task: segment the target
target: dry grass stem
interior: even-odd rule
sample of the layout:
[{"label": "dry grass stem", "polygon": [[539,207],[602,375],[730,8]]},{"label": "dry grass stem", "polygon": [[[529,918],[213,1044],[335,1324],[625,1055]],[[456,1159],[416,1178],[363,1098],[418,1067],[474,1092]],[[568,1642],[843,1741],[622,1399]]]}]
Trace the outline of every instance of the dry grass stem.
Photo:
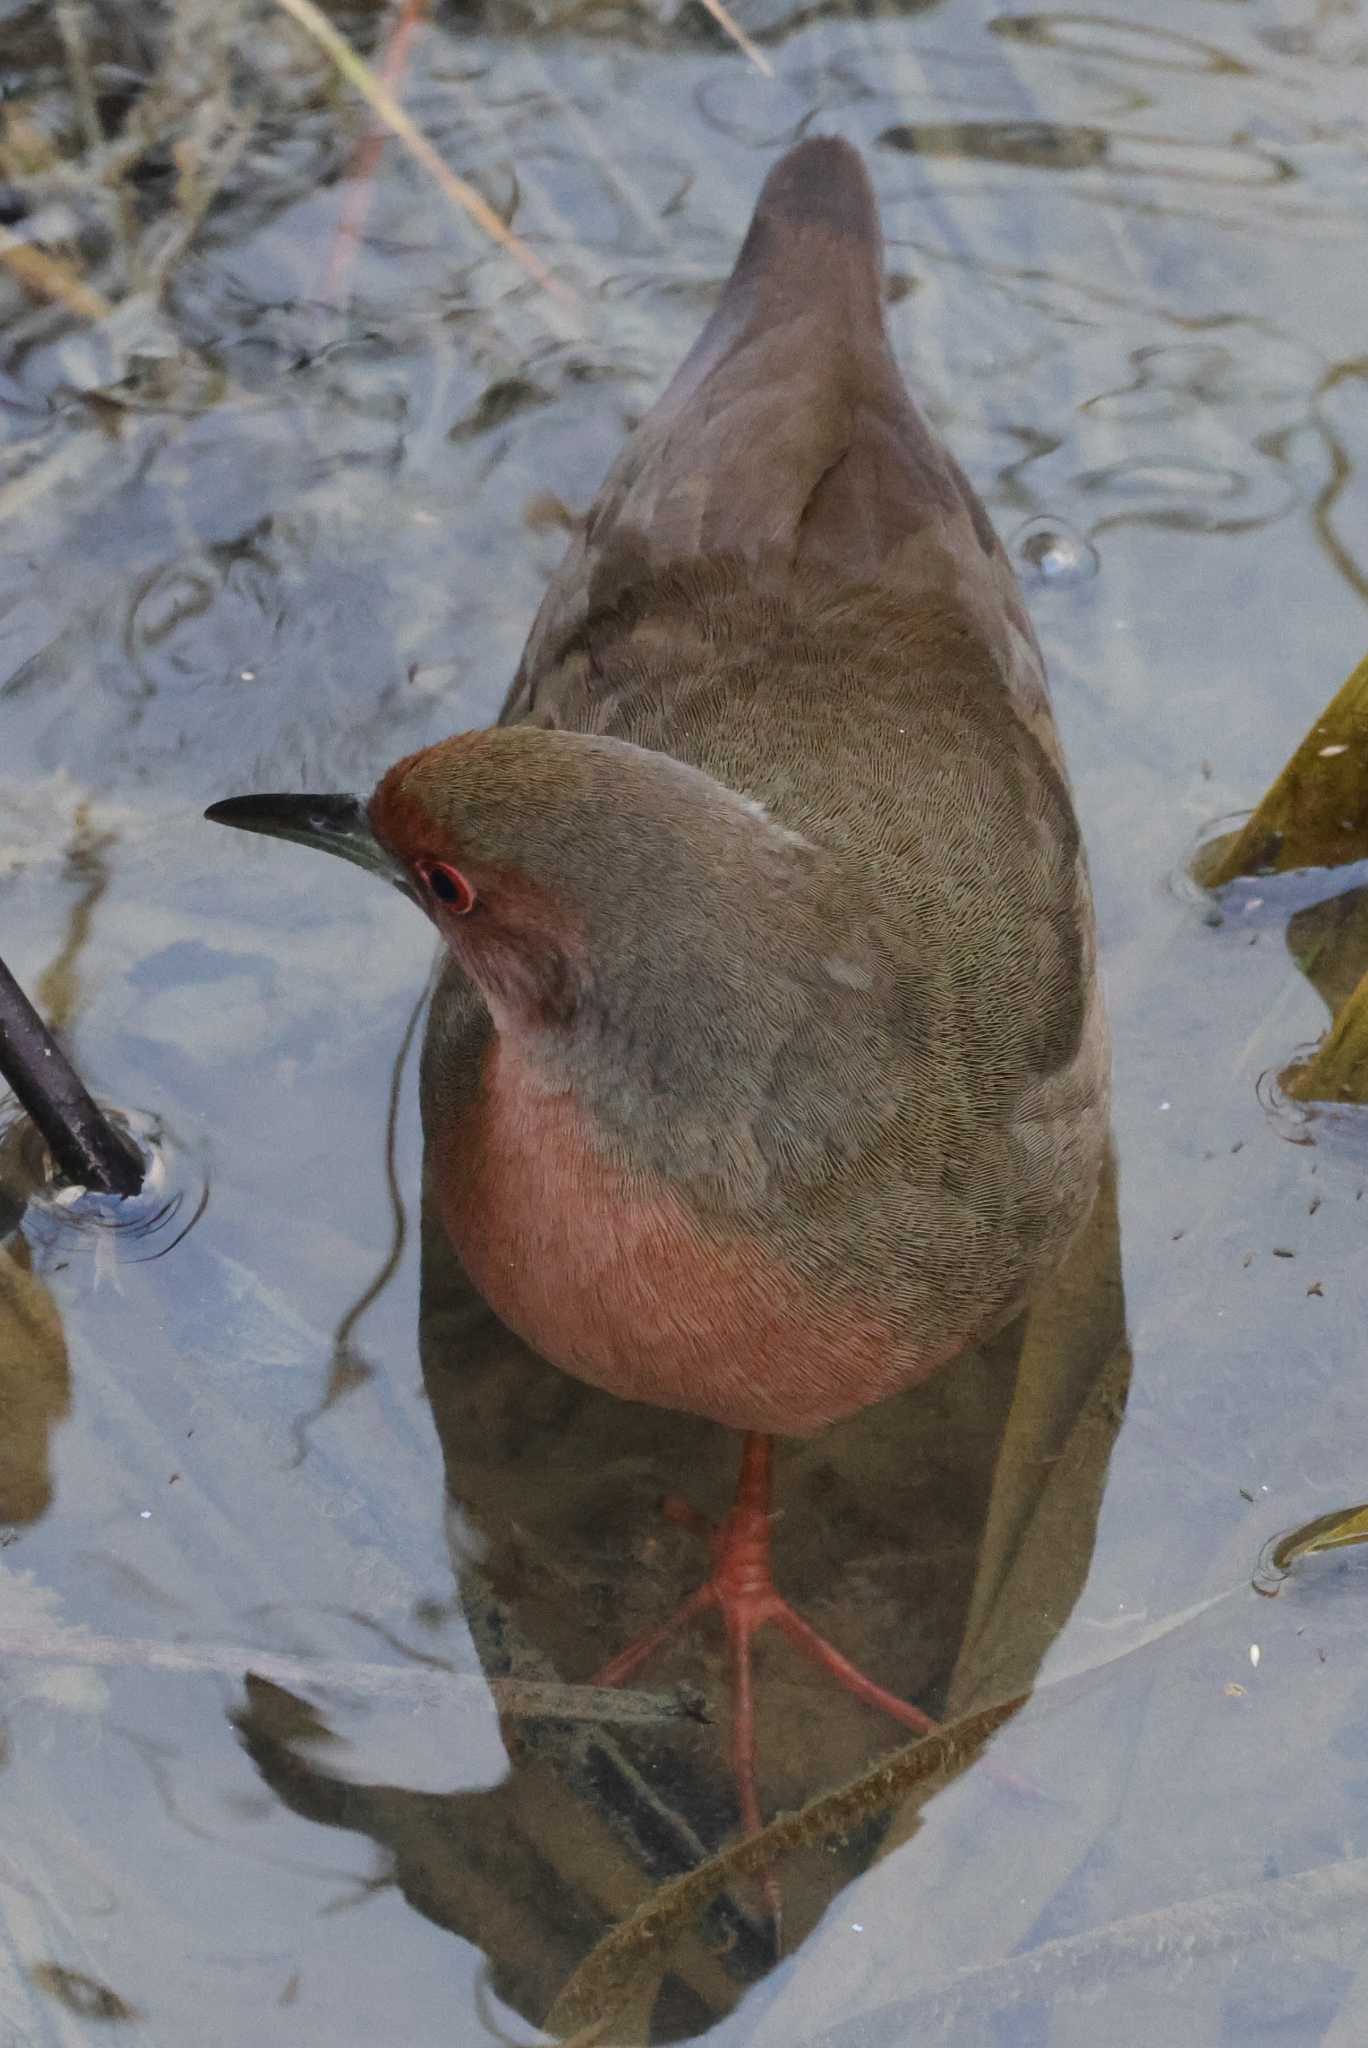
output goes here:
[{"label": "dry grass stem", "polygon": [[627,1725],[653,1724],[694,1718],[690,1702],[673,1694],[607,1689],[590,1685],[506,1678],[493,1680],[428,1664],[398,1664],[292,1656],[234,1644],[182,1643],[101,1635],[55,1623],[0,1623],[0,1657],[70,1665],[156,1670],[179,1675],[218,1674],[240,1683],[249,1673],[283,1688],[329,1689],[409,1705],[450,1705],[457,1702],[475,1712],[513,1717]]},{"label": "dry grass stem", "polygon": [[744,31],[720,0],[702,0],[705,9],[733,40],[754,66],[767,78],[772,79],[775,74],[772,66],[765,55]]},{"label": "dry grass stem", "polygon": [[311,0],[275,0],[278,5],[307,32],[454,204],[464,211],[490,239],[512,256],[551,296],[566,306],[576,306],[575,295],[560,281],[520,238],[511,232],[476,188],[452,172],[405,112],[391,90],[348,44]]},{"label": "dry grass stem", "polygon": [[783,1855],[835,1841],[939,1777],[961,1771],[995,1731],[1018,1711],[1026,1695],[973,1712],[892,1754],[853,1782],[815,1798],[799,1811],[781,1817],[682,1876],[664,1884],[596,1946],[562,1990],[546,2023],[550,2032],[567,2036],[575,2048],[589,2048],[651,1974],[661,1974],[667,1965],[670,1946],[698,1912],[738,1879],[763,1878]]},{"label": "dry grass stem", "polygon": [[59,34],[66,57],[73,95],[86,149],[92,156],[99,152],[103,144],[103,132],[99,117],[87,44],[83,11],[71,0],[56,0],[54,11]]},{"label": "dry grass stem", "polygon": [[160,293],[173,268],[181,261],[216,198],[246,149],[252,133],[250,125],[245,121],[230,126],[226,133],[216,134],[208,147],[200,147],[197,139],[185,138],[173,150],[177,169],[177,204],[174,228],[148,266],[148,285]]},{"label": "dry grass stem", "polygon": [[0,261],[32,297],[62,305],[76,317],[94,322],[107,318],[114,311],[111,303],[98,291],[89,285],[63,260],[17,237],[0,224]]}]

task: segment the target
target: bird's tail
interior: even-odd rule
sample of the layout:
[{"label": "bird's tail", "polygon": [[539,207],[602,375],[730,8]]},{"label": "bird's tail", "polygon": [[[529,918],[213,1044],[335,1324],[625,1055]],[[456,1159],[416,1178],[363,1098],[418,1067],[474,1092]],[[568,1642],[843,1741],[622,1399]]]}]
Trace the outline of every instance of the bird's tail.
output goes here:
[{"label": "bird's tail", "polygon": [[752,337],[794,318],[818,316],[838,332],[882,332],[883,243],[873,188],[858,151],[841,138],[807,139],[788,152],[770,172],[760,193],[745,239],[716,309],[667,392],[663,409],[674,410],[690,396],[717,366]]},{"label": "bird's tail", "polygon": [[862,311],[871,298],[877,303],[882,295],[883,245],[877,206],[865,165],[855,148],[840,138],[815,138],[797,145],[771,170],[758,198],[751,224],[721,301],[723,309],[734,294],[788,294],[810,306],[814,296],[854,298]]}]

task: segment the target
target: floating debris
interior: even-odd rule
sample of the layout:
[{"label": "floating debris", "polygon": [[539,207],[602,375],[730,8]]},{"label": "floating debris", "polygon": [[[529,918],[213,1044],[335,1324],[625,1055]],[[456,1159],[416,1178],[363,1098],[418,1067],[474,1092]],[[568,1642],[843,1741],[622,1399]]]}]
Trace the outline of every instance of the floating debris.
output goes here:
[{"label": "floating debris", "polygon": [[109,1987],[83,1972],[52,1962],[41,1962],[30,1967],[29,1976],[34,1983],[79,2017],[87,2020],[124,2022],[140,2017],[138,2010]]}]

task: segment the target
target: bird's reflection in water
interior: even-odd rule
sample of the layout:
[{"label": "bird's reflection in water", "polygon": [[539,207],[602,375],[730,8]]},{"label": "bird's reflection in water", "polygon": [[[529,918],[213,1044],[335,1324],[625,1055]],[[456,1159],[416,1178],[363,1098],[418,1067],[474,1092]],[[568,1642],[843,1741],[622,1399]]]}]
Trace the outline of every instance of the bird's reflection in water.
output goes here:
[{"label": "bird's reflection in water", "polygon": [[[881,1683],[944,1718],[1025,1692],[1082,1586],[1128,1374],[1114,1184],[1109,1170],[1094,1217],[1063,1270],[1018,1324],[930,1380],[813,1440],[781,1446],[777,1470],[776,1574],[799,1609]],[[662,1697],[658,1720],[504,1718],[508,1775],[494,1788],[438,1795],[345,1778],[314,1709],[254,1682],[238,1726],[259,1771],[288,1806],[311,1820],[369,1835],[411,1906],[484,1950],[497,1996],[535,2025],[544,2021],[564,1984],[611,1930],[665,1882],[715,1853],[736,1831],[735,1792],[727,1758],[726,1646],[715,1618],[673,1644],[636,1682]],[[659,1515],[661,1496],[683,1488],[706,1516],[726,1511],[735,1474],[737,1439],[720,1427],[599,1394],[543,1363],[497,1323],[465,1283],[435,1216],[424,1215],[421,1345],[425,1381],[443,1450],[458,1595],[487,1677],[582,1682],[636,1629],[648,1627],[698,1580],[698,1537]],[[839,1690],[770,1631],[758,1640],[757,1707],[762,1804],[767,1815],[800,1806],[906,1743],[905,1732]],[[646,1969],[643,2038],[663,2042],[705,2032],[775,1960],[774,1935],[755,1886],[740,1883],[711,1902]],[[849,1878],[915,1829],[919,1796],[892,1803],[874,1786],[853,1829],[782,1860],[783,1948],[792,1954]]]},{"label": "bird's reflection in water", "polygon": [[[17,1229],[5,1232],[0,1214],[0,1531],[36,1523],[47,1511],[53,1498],[52,1439],[71,1406],[70,1368],[61,1316],[40,1272],[35,1271],[32,1250]],[[0,1204],[4,1197],[4,1180],[0,1173]]]}]

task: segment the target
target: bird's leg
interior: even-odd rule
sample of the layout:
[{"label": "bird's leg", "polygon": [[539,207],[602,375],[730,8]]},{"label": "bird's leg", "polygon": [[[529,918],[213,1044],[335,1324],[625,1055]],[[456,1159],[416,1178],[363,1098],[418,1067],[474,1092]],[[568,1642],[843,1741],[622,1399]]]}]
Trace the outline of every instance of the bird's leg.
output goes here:
[{"label": "bird's leg", "polygon": [[641,1635],[616,1657],[601,1667],[593,1676],[589,1683],[602,1687],[616,1687],[626,1684],[651,1657],[677,1634],[681,1632],[696,1615],[716,1604],[716,1596],[712,1583],[708,1581],[690,1595],[662,1625]]},{"label": "bird's leg", "polygon": [[644,1663],[702,1612],[719,1607],[727,1630],[733,1691],[732,1752],[743,1826],[748,1835],[762,1826],[756,1782],[752,1648],[754,1634],[773,1621],[794,1646],[854,1696],[920,1733],[931,1733],[938,1724],[919,1709],[874,1682],[798,1615],[774,1585],[771,1561],[771,1437],[752,1432],[745,1437],[734,1505],[714,1530],[682,1502],[666,1502],[669,1518],[708,1536],[712,1551],[712,1574],[663,1625],[640,1638],[598,1671],[591,1683],[610,1687],[626,1683]]},{"label": "bird's leg", "polygon": [[713,1556],[712,1588],[726,1625],[730,1655],[732,1690],[732,1762],[737,1785],[743,1831],[749,1836],[762,1827],[757,1787],[752,1644],[755,1634],[771,1620],[778,1619],[783,1604],[774,1586],[771,1568],[771,1437],[751,1432],[745,1438],[733,1507],[710,1537]]}]

